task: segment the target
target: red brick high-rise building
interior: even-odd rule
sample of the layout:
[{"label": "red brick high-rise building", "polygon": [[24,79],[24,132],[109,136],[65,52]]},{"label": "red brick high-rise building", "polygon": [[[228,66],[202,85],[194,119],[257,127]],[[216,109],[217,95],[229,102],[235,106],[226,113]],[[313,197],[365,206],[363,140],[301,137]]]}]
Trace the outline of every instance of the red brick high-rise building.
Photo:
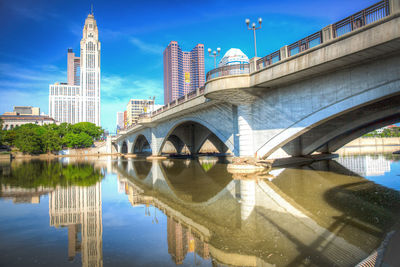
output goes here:
[{"label": "red brick high-rise building", "polygon": [[197,44],[190,52],[182,51],[177,42],[175,41],[171,41],[163,53],[164,65],[164,105],[204,85],[205,81],[204,56],[204,44]]}]

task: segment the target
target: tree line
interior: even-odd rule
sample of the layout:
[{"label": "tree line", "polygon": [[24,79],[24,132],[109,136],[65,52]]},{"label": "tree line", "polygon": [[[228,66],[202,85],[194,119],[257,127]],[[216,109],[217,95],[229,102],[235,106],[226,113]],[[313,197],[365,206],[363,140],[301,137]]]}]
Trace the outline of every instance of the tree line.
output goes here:
[{"label": "tree line", "polygon": [[400,127],[392,127],[390,128],[384,128],[383,131],[378,131],[376,130],[366,134],[362,137],[400,137]]},{"label": "tree line", "polygon": [[[49,124],[41,126],[34,124],[25,124],[14,128],[10,130],[0,130],[0,145],[5,145],[17,148],[20,151],[24,153],[36,154],[54,152],[58,151],[66,147],[71,148],[80,148],[91,147],[94,141],[100,138],[103,133],[102,129],[94,124],[89,122],[82,122],[75,124],[62,123],[59,125],[53,124]],[[2,124],[0,120],[0,129],[3,129]]]}]

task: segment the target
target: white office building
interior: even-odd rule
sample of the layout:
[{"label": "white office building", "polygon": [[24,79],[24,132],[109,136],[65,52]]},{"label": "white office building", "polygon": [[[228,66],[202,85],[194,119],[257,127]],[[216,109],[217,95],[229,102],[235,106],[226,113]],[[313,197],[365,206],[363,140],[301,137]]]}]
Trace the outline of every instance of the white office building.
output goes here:
[{"label": "white office building", "polygon": [[[93,14],[89,14],[85,21],[83,32],[83,36],[80,43],[80,50],[81,54],[80,58],[75,56],[70,48],[68,51],[68,83],[57,83],[49,85],[49,115],[57,121],[70,123],[87,122],[91,122],[100,126],[100,64],[100,56],[101,46],[98,37],[98,29]],[[79,78],[73,71],[80,70]],[[81,85],[76,85],[78,83]]]},{"label": "white office building", "polygon": [[117,112],[117,117],[116,119],[117,129],[123,129],[124,127],[124,112]]}]

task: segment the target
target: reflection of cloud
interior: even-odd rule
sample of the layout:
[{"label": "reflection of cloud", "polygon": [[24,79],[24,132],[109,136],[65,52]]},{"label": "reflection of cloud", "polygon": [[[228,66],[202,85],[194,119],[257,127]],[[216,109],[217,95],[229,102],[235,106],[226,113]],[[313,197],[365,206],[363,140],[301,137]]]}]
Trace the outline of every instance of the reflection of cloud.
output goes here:
[{"label": "reflection of cloud", "polygon": [[130,40],[131,43],[137,47],[142,51],[146,53],[160,55],[162,55],[164,49],[165,48],[160,45],[148,43],[146,43],[141,40],[137,38],[132,37]]}]

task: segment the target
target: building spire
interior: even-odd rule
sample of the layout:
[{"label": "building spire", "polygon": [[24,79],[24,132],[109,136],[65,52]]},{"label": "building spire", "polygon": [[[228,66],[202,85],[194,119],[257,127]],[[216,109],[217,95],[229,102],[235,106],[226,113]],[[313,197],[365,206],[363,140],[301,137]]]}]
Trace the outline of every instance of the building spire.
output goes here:
[{"label": "building spire", "polygon": [[91,4],[91,15],[95,15],[93,13],[93,4]]}]

